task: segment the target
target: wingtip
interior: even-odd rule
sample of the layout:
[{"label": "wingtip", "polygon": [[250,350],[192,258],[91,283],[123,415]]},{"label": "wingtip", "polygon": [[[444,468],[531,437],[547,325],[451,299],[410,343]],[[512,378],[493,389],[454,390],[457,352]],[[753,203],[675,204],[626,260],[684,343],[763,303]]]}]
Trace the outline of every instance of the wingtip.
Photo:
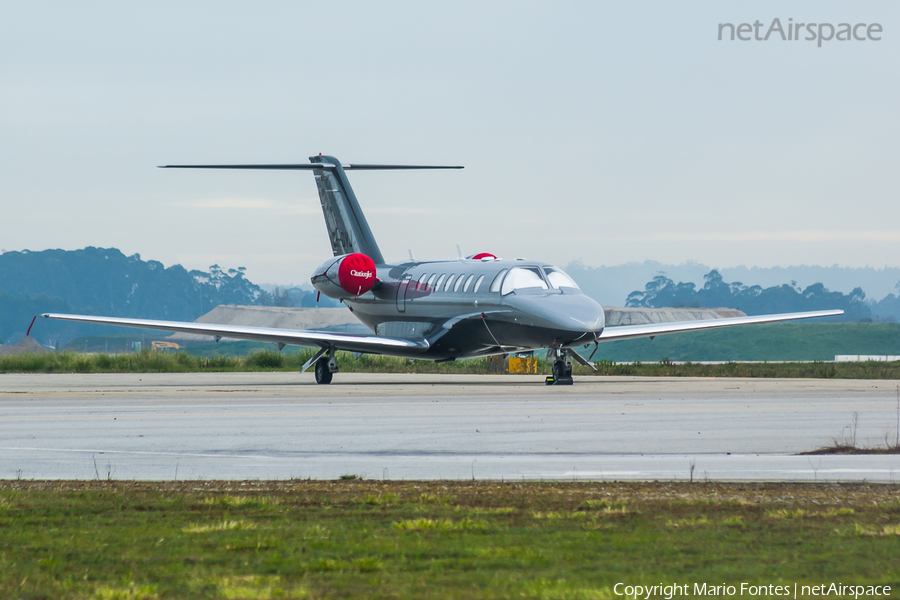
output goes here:
[{"label": "wingtip", "polygon": [[30,332],[36,320],[37,316],[38,315],[35,315],[32,320],[32,321],[27,330],[25,338],[30,336]]}]

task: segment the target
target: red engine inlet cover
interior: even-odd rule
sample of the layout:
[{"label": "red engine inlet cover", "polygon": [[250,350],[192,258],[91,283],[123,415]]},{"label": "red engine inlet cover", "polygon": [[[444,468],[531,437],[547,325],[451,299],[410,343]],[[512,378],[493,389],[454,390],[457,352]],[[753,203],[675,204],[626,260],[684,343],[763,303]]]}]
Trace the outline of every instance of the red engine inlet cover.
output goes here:
[{"label": "red engine inlet cover", "polygon": [[359,253],[355,253],[347,256],[341,261],[338,270],[339,283],[342,289],[351,294],[358,295],[365,293],[371,289],[377,280],[376,275],[376,270],[374,261],[366,255]]}]

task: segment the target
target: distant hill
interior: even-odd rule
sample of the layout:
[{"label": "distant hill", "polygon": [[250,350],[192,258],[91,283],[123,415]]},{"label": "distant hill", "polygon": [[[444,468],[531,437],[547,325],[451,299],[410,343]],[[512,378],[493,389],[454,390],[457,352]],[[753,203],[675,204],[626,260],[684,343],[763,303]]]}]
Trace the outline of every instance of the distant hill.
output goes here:
[{"label": "distant hill", "polygon": [[[63,312],[157,319],[192,321],[219,304],[255,304],[267,296],[259,287],[245,278],[243,268],[225,269],[213,264],[208,272],[195,270],[189,271],[179,265],[168,267],[157,261],[143,261],[138,253],[128,257],[116,248],[89,248],[71,251],[58,250],[7,252],[0,255],[0,340],[13,344],[23,335],[33,315],[44,312]],[[112,328],[42,320],[33,333],[41,342],[55,344],[57,336],[64,342],[76,336],[114,332]]]},{"label": "distant hill", "polygon": [[[749,287],[758,286],[762,288],[779,287],[786,284],[803,289],[818,284],[831,291],[850,295],[856,287],[863,290],[873,319],[883,321],[893,319],[900,322],[900,299],[896,294],[900,284],[900,268],[861,268],[832,266],[828,267],[801,265],[786,267],[732,267],[716,269],[726,281],[737,283]],[[677,282],[693,282],[697,288],[704,286],[704,275],[713,270],[711,266],[691,261],[677,265],[651,261],[644,261],[611,266],[590,267],[580,262],[569,263],[565,269],[576,281],[584,292],[606,306],[624,306],[628,295],[635,290],[643,290],[646,283],[659,274]]]},{"label": "distant hill", "polygon": [[756,315],[837,309],[843,310],[844,314],[839,317],[829,317],[827,321],[872,321],[872,314],[869,304],[864,302],[865,294],[859,287],[845,295],[840,292],[831,292],[820,283],[813,284],[804,289],[786,284],[764,288],[758,285],[746,286],[739,282],[727,283],[718,271],[713,270],[703,276],[705,283],[699,290],[693,282],[676,282],[663,275],[657,275],[640,290],[630,292],[625,306],[658,308],[667,307],[701,307],[720,306],[738,309],[749,315]]}]

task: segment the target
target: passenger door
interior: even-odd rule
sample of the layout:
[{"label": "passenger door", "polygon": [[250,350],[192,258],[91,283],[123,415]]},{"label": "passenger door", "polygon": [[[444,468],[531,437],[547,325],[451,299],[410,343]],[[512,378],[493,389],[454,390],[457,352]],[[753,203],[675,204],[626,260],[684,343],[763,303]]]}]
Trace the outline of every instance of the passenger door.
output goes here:
[{"label": "passenger door", "polygon": [[411,282],[412,277],[410,274],[406,274],[398,285],[397,290],[396,304],[398,312],[402,313],[405,312],[405,300],[406,292]]}]

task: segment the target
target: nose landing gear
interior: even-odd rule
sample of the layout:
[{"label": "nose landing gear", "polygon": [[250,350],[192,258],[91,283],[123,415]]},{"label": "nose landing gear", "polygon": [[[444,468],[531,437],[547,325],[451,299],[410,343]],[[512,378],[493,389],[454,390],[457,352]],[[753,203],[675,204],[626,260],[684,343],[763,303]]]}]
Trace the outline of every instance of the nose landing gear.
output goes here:
[{"label": "nose landing gear", "polygon": [[546,385],[573,385],[572,370],[572,359],[569,353],[564,349],[559,348],[548,351],[548,360],[552,360],[552,375],[547,377],[545,381]]}]

